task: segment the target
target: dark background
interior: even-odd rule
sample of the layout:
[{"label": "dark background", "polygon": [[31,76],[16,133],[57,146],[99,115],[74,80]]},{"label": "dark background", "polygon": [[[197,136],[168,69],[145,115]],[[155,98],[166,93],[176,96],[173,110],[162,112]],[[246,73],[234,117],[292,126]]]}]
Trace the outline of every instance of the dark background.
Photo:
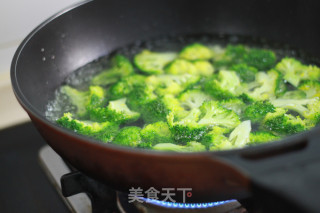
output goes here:
[{"label": "dark background", "polygon": [[69,212],[67,208],[45,175],[40,166],[38,158],[38,152],[45,142],[31,123],[26,123],[0,131],[0,212],[5,213],[38,212],[45,213]]}]

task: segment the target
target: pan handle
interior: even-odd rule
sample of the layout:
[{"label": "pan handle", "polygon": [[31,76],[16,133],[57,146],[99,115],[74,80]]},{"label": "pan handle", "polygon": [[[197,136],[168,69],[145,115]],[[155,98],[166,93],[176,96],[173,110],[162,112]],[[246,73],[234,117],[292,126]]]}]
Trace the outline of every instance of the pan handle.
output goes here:
[{"label": "pan handle", "polygon": [[319,212],[320,208],[320,138],[315,135],[306,137],[298,137],[293,141],[288,142],[283,145],[277,146],[271,143],[264,149],[255,149],[235,155],[224,156],[225,160],[237,167],[248,175],[251,181],[251,191],[255,202],[269,212]]}]

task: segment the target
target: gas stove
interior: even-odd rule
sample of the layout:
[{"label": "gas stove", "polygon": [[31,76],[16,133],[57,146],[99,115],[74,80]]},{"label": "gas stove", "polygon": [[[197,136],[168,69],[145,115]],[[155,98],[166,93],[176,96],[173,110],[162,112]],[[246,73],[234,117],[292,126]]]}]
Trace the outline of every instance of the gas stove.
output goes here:
[{"label": "gas stove", "polygon": [[190,212],[194,213],[199,212],[216,212],[220,213],[225,212],[233,213],[256,212],[265,212],[255,205],[252,199],[238,201],[234,200],[222,201],[207,203],[185,203],[165,202],[159,200],[140,198],[140,201],[131,202],[129,193],[118,192],[76,170],[69,165],[54,152],[45,142],[31,123],[26,123],[21,125],[0,131],[0,167],[2,171],[0,178],[0,212],[8,212],[12,213],[19,212],[73,212],[77,213],[98,212],[102,212],[106,213],[113,212],[143,213],[172,212]]},{"label": "gas stove", "polygon": [[115,191],[103,184],[87,176],[67,165],[48,145],[40,149],[39,156],[40,162],[44,170],[51,182],[56,188],[57,192],[61,195],[64,201],[69,208],[71,212],[81,213],[85,213],[89,212],[98,213],[102,212],[107,213],[115,212],[154,213],[160,213],[164,212],[173,213],[177,212],[206,213],[212,212],[219,213],[225,212],[240,213],[244,213],[248,211],[236,200],[221,201],[206,203],[184,203],[170,202],[159,200],[136,197],[133,201],[131,194]]}]

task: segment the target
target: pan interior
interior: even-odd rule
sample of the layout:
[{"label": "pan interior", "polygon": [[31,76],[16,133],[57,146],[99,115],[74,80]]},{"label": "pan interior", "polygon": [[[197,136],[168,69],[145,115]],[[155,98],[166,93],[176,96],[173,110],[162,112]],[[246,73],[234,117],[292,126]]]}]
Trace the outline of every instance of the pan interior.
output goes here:
[{"label": "pan interior", "polygon": [[[69,85],[80,90],[87,89],[90,84],[92,78],[95,74],[104,69],[110,67],[110,58],[115,55],[118,54],[124,55],[132,61],[134,56],[143,50],[146,49],[157,52],[174,51],[179,52],[185,45],[197,42],[210,46],[217,45],[224,47],[229,44],[243,44],[252,47],[270,49],[276,53],[278,60],[284,57],[294,57],[300,60],[304,63],[309,63],[313,64],[318,63],[314,59],[303,52],[303,51],[295,49],[287,45],[266,40],[267,39],[235,35],[223,35],[201,34],[197,35],[191,35],[171,36],[161,37],[144,41],[137,41],[133,43],[117,49],[108,54],[96,59],[74,71],[64,79],[62,85]],[[45,114],[46,118],[55,123],[56,120],[62,116],[64,112],[75,112],[76,109],[68,103],[67,97],[58,91],[59,87],[55,91],[55,98],[51,99],[46,106]],[[138,126],[143,127],[143,122],[139,121],[132,124]],[[253,126],[253,129],[257,129],[257,126]]]}]

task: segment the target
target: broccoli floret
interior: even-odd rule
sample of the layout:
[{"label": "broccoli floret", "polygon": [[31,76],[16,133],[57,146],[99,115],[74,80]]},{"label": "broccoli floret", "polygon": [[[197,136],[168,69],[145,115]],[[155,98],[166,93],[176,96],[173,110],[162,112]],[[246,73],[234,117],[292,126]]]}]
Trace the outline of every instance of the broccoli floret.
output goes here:
[{"label": "broccoli floret", "polygon": [[232,149],[234,148],[233,144],[229,141],[228,137],[227,137],[223,135],[214,135],[212,139],[214,142],[209,148],[210,151],[225,150]]},{"label": "broccoli floret", "polygon": [[267,131],[257,131],[255,132],[251,132],[250,135],[250,140],[248,144],[249,145],[261,144],[264,143],[279,140],[280,138],[280,137],[273,134]]},{"label": "broccoli floret", "polygon": [[137,54],[134,58],[134,62],[137,67],[143,72],[149,74],[163,74],[164,70],[164,68],[166,65],[177,57],[177,54],[172,52],[162,52],[164,53],[156,52],[152,52],[148,50],[143,50],[141,53]]},{"label": "broccoli floret", "polygon": [[309,66],[303,64],[299,61],[297,59],[291,58],[284,58],[276,65],[276,69],[281,72],[284,76],[284,79],[288,81],[291,84],[297,88],[301,80],[313,80],[317,81],[319,79],[320,75],[320,69],[316,66],[309,65]]},{"label": "broccoli floret", "polygon": [[139,75],[132,75],[124,77],[121,80],[111,86],[109,90],[110,99],[114,100],[122,98],[129,94],[133,89],[134,87],[138,85],[143,86],[145,85],[145,76]]},{"label": "broccoli floret", "polygon": [[235,72],[231,71],[221,70],[218,74],[213,77],[205,82],[204,88],[207,93],[218,99],[232,98],[236,97],[242,93],[242,89],[240,83],[240,79]]},{"label": "broccoli floret", "polygon": [[211,59],[212,55],[212,51],[207,47],[203,45],[198,43],[194,43],[183,48],[179,54],[179,57],[184,59],[191,60],[206,60]]},{"label": "broccoli floret", "polygon": [[125,56],[121,55],[115,55],[111,60],[111,68],[108,69],[103,71],[94,77],[92,79],[91,84],[95,85],[106,86],[113,83],[117,82],[120,78],[126,76],[131,75],[134,71],[133,67],[131,63]]},{"label": "broccoli floret", "polygon": [[307,124],[310,126],[308,127],[312,127],[319,124],[320,122],[320,111],[319,113],[320,105],[320,100],[317,98],[313,98],[312,101],[311,101],[307,104],[307,108],[308,110],[304,112],[303,116],[307,119]]},{"label": "broccoli floret", "polygon": [[87,105],[89,100],[89,91],[80,91],[69,86],[62,86],[60,90],[61,93],[67,96],[70,103],[72,105],[76,107],[76,110],[77,116],[82,117],[87,113],[86,108]]},{"label": "broccoli floret", "polygon": [[196,61],[194,62],[193,63],[193,64],[195,67],[197,71],[197,74],[203,76],[209,76],[213,74],[214,70],[214,68],[210,62],[206,61]]},{"label": "broccoli floret", "polygon": [[248,66],[247,64],[238,64],[231,66],[230,70],[235,71],[239,76],[242,81],[246,82],[250,82],[255,80],[255,76],[258,71],[255,67]]},{"label": "broccoli floret", "polygon": [[229,135],[229,140],[233,146],[233,147],[237,148],[241,148],[245,146],[249,141],[249,138],[251,130],[251,124],[250,120],[249,120],[241,122]]},{"label": "broccoli floret", "polygon": [[204,135],[204,140],[209,139],[209,149],[210,151],[221,150],[225,150],[235,148],[241,148],[245,146],[249,141],[249,139],[251,128],[251,122],[249,121],[244,121],[238,125],[230,134],[229,138],[222,134],[224,132],[212,132],[205,136]]},{"label": "broccoli floret", "polygon": [[192,62],[182,59],[176,59],[165,68],[166,72],[169,74],[179,75],[180,74],[188,74],[205,76],[209,76],[214,72],[214,68],[211,63],[210,63],[207,61],[200,61],[202,60]]},{"label": "broccoli floret", "polygon": [[162,143],[156,144],[156,145],[152,147],[152,149],[160,151],[164,151],[181,152],[195,152],[206,151],[205,146],[204,146],[200,143],[193,141],[191,142],[189,142],[184,146],[171,143]]},{"label": "broccoli floret", "polygon": [[177,95],[182,92],[196,83],[201,79],[199,78],[201,77],[188,74],[177,75],[165,74],[166,75],[151,76],[146,79],[146,83],[151,86],[154,90],[156,94],[162,96],[168,94]]},{"label": "broccoli floret", "polygon": [[303,120],[298,116],[294,116],[290,114],[286,114],[287,110],[282,108],[276,108],[275,112],[271,112],[266,115],[263,121],[262,126],[266,129],[264,130],[270,131],[275,134],[278,135],[289,135],[298,133],[306,130],[307,129],[306,122]]},{"label": "broccoli floret", "polygon": [[148,148],[150,148],[156,144],[161,143],[174,143],[174,141],[171,132],[167,123],[165,122],[157,122],[155,123],[146,125],[141,131],[142,144],[141,142],[139,145],[139,147]]},{"label": "broccoli floret", "polygon": [[128,95],[127,98],[128,98],[128,102],[129,108],[135,111],[140,112],[141,112],[142,109],[140,108],[146,104],[157,99],[157,97],[154,93],[154,88],[148,85],[136,85]]},{"label": "broccoli floret", "polygon": [[103,122],[104,121],[109,121],[120,124],[129,123],[136,121],[140,117],[140,113],[132,111],[127,107],[126,102],[126,98],[122,98],[114,101],[110,101],[107,107],[99,107],[91,108],[89,111],[90,119],[97,121]]},{"label": "broccoli floret", "polygon": [[293,91],[289,91],[285,92],[281,97],[280,95],[280,99],[306,99],[307,97],[305,92],[304,91],[296,90],[291,90]]},{"label": "broccoli floret", "polygon": [[193,63],[189,61],[182,59],[177,59],[172,62],[165,68],[165,72],[169,74],[177,75],[182,74],[191,74],[196,75],[197,73],[197,69]]},{"label": "broccoli floret", "polygon": [[186,110],[190,110],[195,108],[199,108],[203,103],[205,101],[207,101],[212,100],[211,96],[208,95],[204,93],[200,90],[187,90],[187,91],[181,94],[179,98],[180,103],[181,101],[181,106]]},{"label": "broccoli floret", "polygon": [[82,118],[86,117],[87,113],[87,109],[105,105],[106,99],[106,92],[102,87],[98,86],[90,86],[88,91],[81,91],[76,89],[69,86],[62,86],[60,92],[63,94],[67,96],[69,101],[71,105],[75,106],[76,108],[75,112],[77,116]]},{"label": "broccoli floret", "polygon": [[278,107],[288,109],[297,112],[301,115],[303,116],[307,111],[308,110],[307,105],[313,101],[313,99],[279,99],[270,100],[272,101],[270,102],[276,107]]},{"label": "broccoli floret", "polygon": [[112,101],[110,101],[108,107],[107,105],[108,115],[109,120],[116,122],[123,123],[127,123],[136,121],[140,117],[140,113],[132,111],[127,107],[126,102],[126,98],[123,98],[118,100]]},{"label": "broccoli floret", "polygon": [[219,102],[215,101],[208,101],[203,103],[203,104],[200,108],[202,116],[198,123],[198,124],[203,125],[209,127],[215,126],[219,126],[231,129],[237,126],[240,122],[239,116],[233,111],[231,110],[226,109],[221,106]]},{"label": "broccoli floret", "polygon": [[222,106],[227,109],[234,111],[236,114],[240,116],[243,112],[245,109],[247,105],[247,104],[242,101],[241,99],[235,98],[230,98],[232,99],[227,99],[220,101],[221,106]]},{"label": "broccoli floret", "polygon": [[99,107],[103,106],[106,102],[106,98],[107,94],[106,90],[99,86],[90,86],[89,89],[89,99],[87,105],[87,107],[93,108],[94,107]]},{"label": "broccoli floret", "polygon": [[128,126],[123,128],[119,130],[119,132],[115,137],[112,142],[112,143],[125,146],[136,147],[141,143],[141,128],[136,126]]},{"label": "broccoli floret", "polygon": [[299,86],[298,88],[300,92],[303,92],[307,98],[309,98],[320,97],[320,82],[318,81],[303,81]]},{"label": "broccoli floret", "polygon": [[229,141],[227,137],[223,134],[228,133],[229,133],[230,129],[224,128],[218,126],[214,126],[211,131],[210,131],[207,133],[202,137],[200,142],[208,149],[210,150],[214,150],[227,149],[232,147],[232,145]]},{"label": "broccoli floret", "polygon": [[225,55],[226,49],[219,45],[215,45],[207,47],[210,49],[212,53],[212,57],[214,61],[217,61],[223,59],[223,58]]},{"label": "broccoli floret", "polygon": [[179,101],[172,95],[169,94],[146,102],[140,105],[137,111],[141,113],[141,116],[145,123],[154,123],[158,121],[166,121],[166,117],[170,112],[174,112],[178,119],[185,115],[184,109],[181,107]]},{"label": "broccoli floret", "polygon": [[166,95],[161,98],[162,103],[163,103],[167,110],[167,114],[168,114],[172,111],[177,119],[181,119],[187,116],[188,112],[181,106],[181,102],[176,98],[172,95],[168,94],[170,95]]},{"label": "broccoli floret", "polygon": [[65,113],[62,117],[57,120],[57,123],[62,126],[71,130],[72,130],[77,133],[95,138],[104,142],[110,142],[117,133],[118,129],[118,125],[108,121],[100,123],[89,121],[83,121],[72,118],[74,116],[70,113]]},{"label": "broccoli floret", "polygon": [[276,56],[274,52],[270,50],[252,48],[244,55],[243,60],[247,65],[257,68],[259,70],[268,70],[273,67],[276,61]]},{"label": "broccoli floret", "polygon": [[258,72],[256,75],[256,81],[252,82],[247,85],[247,90],[245,93],[251,98],[256,101],[260,100],[264,100],[271,99],[275,97],[275,93],[280,80],[280,75],[277,71],[273,70],[271,70],[266,73],[264,72]]},{"label": "broccoli floret", "polygon": [[274,106],[283,108],[288,109],[294,111],[298,113],[302,116],[307,119],[307,124],[308,122],[309,127],[313,127],[313,126],[318,124],[320,120],[319,121],[320,115],[319,109],[320,107],[320,101],[317,97],[312,99],[276,99],[271,101],[274,105]]},{"label": "broccoli floret", "polygon": [[167,119],[169,126],[170,130],[172,133],[174,137],[175,141],[176,141],[181,144],[184,144],[189,141],[196,141],[200,139],[207,131],[208,127],[204,125],[200,125],[196,122],[199,120],[200,113],[201,113],[199,109],[195,108],[190,111],[187,116],[182,119],[177,120],[177,117],[174,112],[170,112],[167,117]]},{"label": "broccoli floret", "polygon": [[255,102],[247,107],[244,111],[243,116],[246,119],[250,120],[254,123],[262,121],[266,114],[270,112],[275,112],[275,107],[268,101],[257,101],[259,102]]},{"label": "broccoli floret", "polygon": [[243,45],[227,45],[225,53],[226,57],[229,58],[230,62],[235,64],[242,63],[244,55],[248,52],[248,49]]},{"label": "broccoli floret", "polygon": [[241,123],[230,133],[229,138],[222,134],[223,132],[220,131],[211,133],[207,136],[204,136],[204,139],[210,139],[208,140],[212,142],[211,143],[209,147],[209,150],[213,151],[216,150],[223,150],[235,148],[241,148],[245,146],[249,141],[249,138],[251,130],[251,123],[248,119],[248,121],[244,121]]}]

